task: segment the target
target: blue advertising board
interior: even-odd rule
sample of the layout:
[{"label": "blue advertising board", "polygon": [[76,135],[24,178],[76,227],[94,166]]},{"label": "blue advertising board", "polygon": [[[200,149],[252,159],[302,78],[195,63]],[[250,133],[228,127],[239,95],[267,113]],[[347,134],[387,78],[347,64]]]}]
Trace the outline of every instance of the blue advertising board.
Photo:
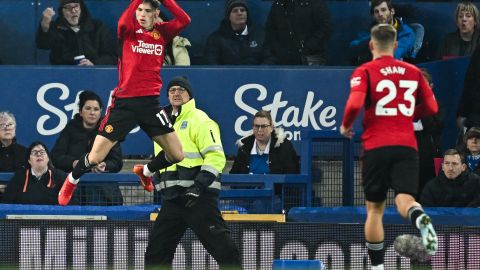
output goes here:
[{"label": "blue advertising board", "polygon": [[[271,111],[275,125],[283,127],[298,151],[303,132],[310,130],[335,130],[339,128],[343,114],[344,105],[349,93],[349,78],[353,68],[326,68],[218,67],[197,67],[183,68],[163,68],[162,75],[165,85],[173,76],[186,75],[192,83],[194,96],[198,107],[210,115],[220,125],[225,152],[229,157],[236,154],[236,141],[251,132],[252,117],[258,110],[263,109]],[[0,110],[7,110],[13,112],[17,119],[17,138],[20,143],[26,145],[35,140],[42,140],[51,148],[59,133],[78,110],[78,94],[83,90],[92,90],[98,93],[106,105],[109,100],[111,91],[117,85],[117,72],[115,68],[42,67],[28,66],[2,66],[0,70],[0,87],[2,94],[0,100]],[[447,110],[445,133],[455,133],[455,128],[453,124],[456,105],[462,85],[467,59],[458,59],[450,61],[426,64],[436,80],[435,91]],[[133,130],[122,145],[124,154],[138,154],[147,155],[153,153],[153,147],[148,137],[137,128]],[[160,96],[162,104],[167,104],[166,90],[162,89]],[[357,120],[354,129],[360,133],[360,121]]]},{"label": "blue advertising board", "polygon": [[[190,68],[182,69],[172,68],[161,71],[166,84],[175,75],[187,75],[193,86],[193,94],[199,108],[208,113],[221,127],[223,144],[227,155],[234,155],[236,151],[235,141],[251,132],[252,116],[259,109],[270,110],[276,126],[282,126],[288,133],[289,138],[295,141],[299,141],[303,130],[331,130],[336,128],[340,122],[341,110],[348,94],[348,78],[351,72],[343,69],[295,69],[221,68]],[[36,139],[40,139],[52,147],[59,133],[78,110],[78,94],[83,90],[92,90],[98,93],[106,104],[117,82],[117,73],[115,68],[33,67],[1,67],[0,72],[1,76],[0,87],[3,93],[0,102],[0,109],[12,111],[16,116],[18,124],[17,135],[20,143],[27,144]],[[124,154],[147,154],[152,152],[152,145],[145,134],[135,129],[122,145]],[[161,104],[167,104],[166,93],[163,89],[161,93]]]}]

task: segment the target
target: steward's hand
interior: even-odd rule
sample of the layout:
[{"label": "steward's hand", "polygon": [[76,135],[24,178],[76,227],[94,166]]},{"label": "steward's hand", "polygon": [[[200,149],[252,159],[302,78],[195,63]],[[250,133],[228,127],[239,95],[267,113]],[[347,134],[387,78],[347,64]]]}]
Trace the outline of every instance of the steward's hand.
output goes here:
[{"label": "steward's hand", "polygon": [[185,206],[185,207],[190,208],[194,206],[198,201],[198,200],[202,193],[202,190],[200,186],[199,188],[199,184],[194,184],[194,185],[188,188],[187,189],[183,195],[186,201]]}]

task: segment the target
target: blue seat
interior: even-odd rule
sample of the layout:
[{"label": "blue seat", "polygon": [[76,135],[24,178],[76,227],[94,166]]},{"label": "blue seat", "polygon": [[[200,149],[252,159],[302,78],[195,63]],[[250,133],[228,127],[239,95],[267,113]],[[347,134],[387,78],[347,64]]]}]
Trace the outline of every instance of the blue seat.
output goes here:
[{"label": "blue seat", "polygon": [[411,56],[413,58],[415,58],[417,54],[420,50],[423,44],[424,37],[425,31],[423,25],[419,23],[412,23],[408,25],[411,27],[415,34],[415,42]]}]

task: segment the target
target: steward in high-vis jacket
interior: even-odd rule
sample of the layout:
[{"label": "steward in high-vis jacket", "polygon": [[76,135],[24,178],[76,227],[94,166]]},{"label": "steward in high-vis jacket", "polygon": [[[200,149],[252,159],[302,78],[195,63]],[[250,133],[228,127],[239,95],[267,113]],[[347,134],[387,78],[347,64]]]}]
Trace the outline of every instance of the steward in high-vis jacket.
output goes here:
[{"label": "steward in high-vis jacket", "polygon": [[[238,250],[222,217],[218,207],[218,197],[221,188],[220,175],[226,163],[220,136],[220,131],[216,122],[209,118],[206,113],[196,108],[192,93],[192,88],[187,78],[183,77],[174,77],[168,85],[168,97],[171,105],[165,108],[166,114],[170,115],[184,152],[184,160],[159,172],[160,183],[156,185],[156,189],[162,194],[162,205],[150,236],[145,256],[145,263],[146,269],[156,267],[170,267],[173,259],[176,248],[187,228],[191,228],[206,249],[215,259],[221,267],[228,267],[228,269],[241,269]],[[160,151],[160,147],[155,144],[155,152]]]}]

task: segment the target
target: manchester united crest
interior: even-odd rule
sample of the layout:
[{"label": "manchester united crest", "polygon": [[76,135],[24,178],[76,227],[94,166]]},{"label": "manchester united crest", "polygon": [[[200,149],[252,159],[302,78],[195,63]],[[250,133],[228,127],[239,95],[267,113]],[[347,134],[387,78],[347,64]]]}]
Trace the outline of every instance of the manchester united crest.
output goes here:
[{"label": "manchester united crest", "polygon": [[160,39],[161,35],[156,29],[151,32],[151,36],[156,40]]},{"label": "manchester united crest", "polygon": [[104,130],[105,130],[106,133],[112,133],[114,129],[112,125],[107,125]]}]

